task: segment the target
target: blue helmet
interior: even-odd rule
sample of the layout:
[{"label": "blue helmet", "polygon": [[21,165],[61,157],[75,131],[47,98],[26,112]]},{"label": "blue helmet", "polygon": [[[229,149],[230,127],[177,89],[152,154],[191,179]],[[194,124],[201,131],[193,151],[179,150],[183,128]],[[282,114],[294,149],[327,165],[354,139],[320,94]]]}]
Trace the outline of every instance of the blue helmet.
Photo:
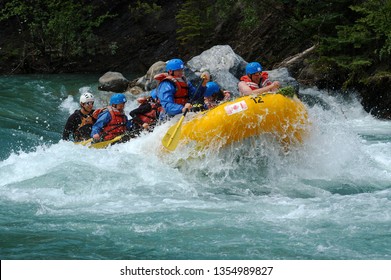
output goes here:
[{"label": "blue helmet", "polygon": [[251,75],[255,73],[262,72],[262,67],[260,63],[256,62],[250,62],[252,63],[248,63],[245,70],[246,70],[246,75]]},{"label": "blue helmet", "polygon": [[166,71],[172,71],[184,69],[184,62],[180,59],[172,59],[168,61],[166,65]]},{"label": "blue helmet", "polygon": [[119,104],[126,103],[127,100],[125,95],[120,93],[119,93],[112,95],[110,99],[110,105],[115,105]]},{"label": "blue helmet", "polygon": [[220,91],[220,88],[217,83],[216,83],[212,81],[206,84],[206,89],[204,93],[204,97],[209,97],[216,93]]}]

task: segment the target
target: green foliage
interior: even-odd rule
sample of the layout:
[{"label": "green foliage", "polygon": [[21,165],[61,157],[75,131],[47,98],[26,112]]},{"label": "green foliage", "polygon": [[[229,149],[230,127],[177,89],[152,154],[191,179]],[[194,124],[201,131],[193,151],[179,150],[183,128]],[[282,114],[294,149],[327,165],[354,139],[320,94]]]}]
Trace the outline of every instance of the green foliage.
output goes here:
[{"label": "green foliage", "polygon": [[367,34],[371,35],[367,41],[370,44],[374,44],[375,48],[374,52],[379,55],[379,59],[389,59],[391,54],[391,0],[367,0],[362,5],[352,6],[352,10],[356,11],[362,15],[362,17],[358,19],[353,28],[358,28]]},{"label": "green foliage", "polygon": [[117,42],[111,42],[109,45],[110,54],[113,55],[115,55],[118,49],[118,46]]},{"label": "green foliage", "polygon": [[240,23],[241,28],[247,31],[251,31],[255,28],[262,26],[263,21],[266,16],[271,13],[280,13],[279,7],[284,0],[264,0],[260,1],[248,0],[241,0],[237,2],[240,8],[237,12],[240,11],[241,15],[243,19]]},{"label": "green foliage", "polygon": [[219,21],[227,20],[232,14],[232,13],[236,11],[232,8],[239,2],[236,0],[216,0],[215,5],[214,3],[215,11],[216,12],[213,16]]},{"label": "green foliage", "polygon": [[318,55],[317,59],[312,62],[317,69],[322,73],[329,71],[341,73],[338,78],[342,85],[347,87],[356,83],[367,76],[374,66],[382,64],[388,69],[390,68],[391,46],[391,0],[332,0],[328,1],[306,0],[287,1],[282,1],[286,18],[284,25],[286,30],[290,29],[291,39],[300,42],[310,39],[312,43],[318,45],[317,49]]},{"label": "green foliage", "polygon": [[194,0],[185,0],[176,16],[177,22],[179,26],[177,30],[177,38],[181,45],[188,47],[204,43],[213,33],[216,26],[230,17],[234,13],[240,12],[244,20],[240,22],[240,26],[244,29],[250,29],[259,25],[266,11],[264,8],[273,2],[279,2],[279,0],[264,0],[260,2],[249,0]]},{"label": "green foliage", "polygon": [[293,86],[286,86],[286,87],[279,89],[278,93],[285,96],[293,98],[296,94],[296,92]]},{"label": "green foliage", "polygon": [[246,0],[247,4],[243,6],[242,13],[244,17],[244,19],[241,23],[242,28],[246,29],[250,29],[255,27],[259,25],[260,20],[258,10],[257,12],[257,7],[259,7],[258,3],[257,3],[253,1],[247,1]]},{"label": "green foliage", "polygon": [[[264,33],[267,45],[274,39],[282,46],[269,52],[278,55],[287,48],[301,50],[317,44],[317,56],[312,62],[321,73],[335,71],[328,76],[332,80],[338,79],[347,86],[361,80],[381,64],[382,70],[389,71],[391,66],[391,0],[331,0],[327,1],[311,0],[185,0],[176,2],[180,5],[175,17],[178,25],[177,38],[180,44],[185,47],[186,51],[195,53],[212,42],[216,31],[231,32],[233,31],[219,29],[224,23],[233,27],[238,34],[245,33],[247,41],[250,36],[257,36],[263,26],[265,19],[277,19],[278,23],[269,34]],[[112,15],[104,14],[97,15],[97,9],[92,4],[100,1],[79,0],[5,0],[0,5],[0,20],[11,20],[17,23],[22,43],[18,48],[13,49],[8,46],[2,48],[8,52],[4,56],[13,57],[17,54],[30,55],[35,58],[48,57],[53,61],[62,60],[70,60],[74,57],[104,53],[115,54],[119,48],[116,41],[103,46],[100,40],[92,31]],[[144,17],[150,17],[158,22],[163,6],[159,0],[138,0],[129,2],[121,1],[121,3],[133,3],[129,7],[129,12],[133,20],[140,23]],[[232,19],[240,19],[237,25]],[[278,38],[272,37],[279,32]],[[338,77],[337,72],[342,74]]]},{"label": "green foliage", "polygon": [[136,22],[139,22],[143,17],[148,16],[153,16],[155,20],[157,20],[161,11],[161,6],[155,3],[156,2],[155,0],[151,3],[147,3],[143,1],[137,0],[137,2],[133,5],[129,5],[129,8],[132,19]]},{"label": "green foliage", "polygon": [[94,55],[97,49],[98,39],[93,33],[93,28],[98,26],[106,19],[110,17],[107,13],[96,17],[93,14],[95,8],[91,5],[86,5],[82,1],[68,0],[35,0],[31,1],[19,0],[14,0],[6,3],[0,14],[0,21],[9,19],[14,17],[19,21],[20,27],[20,32],[30,53],[34,53],[35,55],[48,56],[52,59],[66,59],[75,56],[82,56],[87,54]]},{"label": "green foliage", "polygon": [[205,39],[210,36],[211,28],[213,26],[212,19],[212,14],[210,8],[208,8],[208,0],[186,0],[176,16],[177,23],[179,24],[180,28],[177,29],[177,38],[181,45],[193,46],[198,44]]}]

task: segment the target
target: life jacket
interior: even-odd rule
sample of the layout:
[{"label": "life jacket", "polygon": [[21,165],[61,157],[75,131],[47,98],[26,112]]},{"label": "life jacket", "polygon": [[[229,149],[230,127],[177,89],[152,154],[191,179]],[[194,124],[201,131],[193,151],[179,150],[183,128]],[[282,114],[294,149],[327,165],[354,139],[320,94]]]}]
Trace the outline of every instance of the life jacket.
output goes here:
[{"label": "life jacket", "polygon": [[163,109],[159,101],[152,98],[152,97],[147,98],[143,97],[145,98],[138,98],[137,100],[140,104],[140,106],[144,104],[149,103],[152,109],[148,112],[141,113],[137,114],[137,117],[141,120],[141,124],[137,122],[140,126],[146,123],[150,125],[155,123],[156,122],[158,118],[160,113]]},{"label": "life jacket", "polygon": [[254,83],[248,75],[245,75],[240,78],[240,80],[246,82],[247,85],[253,90],[259,89],[259,88],[267,86],[273,83],[268,79],[268,73],[266,72],[262,72],[261,76],[262,78],[260,84],[258,84]]},{"label": "life jacket", "polygon": [[176,92],[174,94],[174,102],[178,104],[185,105],[188,101],[189,95],[188,93],[189,89],[187,83],[184,79],[179,77],[175,77],[166,73],[162,73],[154,76],[154,80],[155,78],[159,83],[165,80],[167,80],[174,84],[176,88]]},{"label": "life jacket", "polygon": [[92,115],[92,117],[96,120],[98,119],[99,115],[103,112],[107,110],[106,106],[105,108],[101,108],[95,109]]},{"label": "life jacket", "polygon": [[81,121],[77,128],[74,132],[74,137],[75,141],[81,141],[90,138],[90,135],[93,124],[96,120],[97,119],[93,117],[94,110],[93,110],[88,114],[86,115],[81,112],[81,109],[77,111],[80,117]]},{"label": "life jacket", "polygon": [[127,119],[125,114],[113,109],[110,105],[106,108],[100,108],[95,110],[93,116],[94,117],[98,118],[100,114],[108,110],[111,116],[111,119],[109,123],[104,127],[103,126],[103,131],[102,133],[104,142],[105,141],[110,140],[114,138],[119,135],[124,134],[126,131],[126,127]]}]

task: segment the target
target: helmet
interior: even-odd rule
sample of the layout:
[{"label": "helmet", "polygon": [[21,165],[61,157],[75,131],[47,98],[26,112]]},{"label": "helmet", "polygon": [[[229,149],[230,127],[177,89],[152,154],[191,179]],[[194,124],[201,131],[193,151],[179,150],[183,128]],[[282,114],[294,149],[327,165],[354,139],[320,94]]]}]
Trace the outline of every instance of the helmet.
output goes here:
[{"label": "helmet", "polygon": [[180,59],[170,59],[166,64],[166,71],[172,71],[184,69],[184,62]]},{"label": "helmet", "polygon": [[125,95],[120,93],[119,93],[112,95],[110,99],[110,105],[115,105],[119,104],[126,103],[127,100]]},{"label": "helmet", "polygon": [[260,63],[256,62],[250,62],[252,63],[248,63],[246,67],[246,75],[251,75],[255,73],[263,71],[262,70],[262,65],[261,67]]},{"label": "helmet", "polygon": [[204,93],[204,97],[209,97],[216,93],[220,91],[220,88],[217,83],[216,83],[212,81],[213,82],[208,82],[206,85],[206,89]]},{"label": "helmet", "polygon": [[83,93],[80,97],[80,103],[94,102],[95,100],[94,96],[90,92],[87,92]]}]

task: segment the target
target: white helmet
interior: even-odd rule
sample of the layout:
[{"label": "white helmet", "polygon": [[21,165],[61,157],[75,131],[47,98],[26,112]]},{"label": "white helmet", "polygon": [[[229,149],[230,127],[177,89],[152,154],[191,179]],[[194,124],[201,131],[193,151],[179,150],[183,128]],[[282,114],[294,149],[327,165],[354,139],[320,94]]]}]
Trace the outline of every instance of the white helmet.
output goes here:
[{"label": "white helmet", "polygon": [[95,99],[93,95],[94,94],[88,93],[90,92],[86,92],[82,94],[80,98],[80,103],[93,102],[95,101]]}]

